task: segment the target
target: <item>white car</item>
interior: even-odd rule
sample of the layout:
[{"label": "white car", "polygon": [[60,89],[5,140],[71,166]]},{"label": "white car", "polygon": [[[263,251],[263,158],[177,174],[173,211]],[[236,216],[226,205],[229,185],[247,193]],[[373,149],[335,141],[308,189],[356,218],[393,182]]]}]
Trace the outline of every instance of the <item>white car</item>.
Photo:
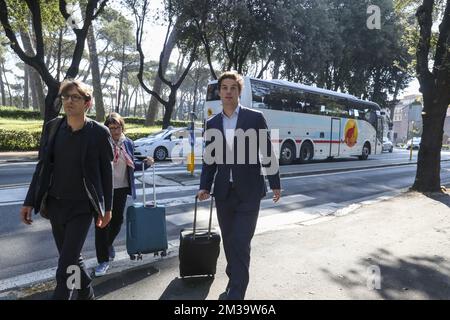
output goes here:
[{"label": "white car", "polygon": [[[141,158],[149,156],[153,157],[157,161],[162,161],[171,158],[187,157],[191,150],[189,135],[189,130],[186,128],[175,128],[169,127],[169,128],[143,138],[138,139],[134,141],[135,147],[135,155],[137,158]],[[202,129],[196,128],[195,131],[195,138],[194,153],[195,157],[202,157],[203,145]]]},{"label": "white car", "polygon": [[411,139],[412,141],[413,149],[418,149],[420,148],[421,138],[422,137],[414,137],[406,142],[406,148],[408,151],[411,147]]},{"label": "white car", "polygon": [[393,152],[393,144],[387,137],[383,137],[383,140],[382,151],[387,151],[391,153]]}]

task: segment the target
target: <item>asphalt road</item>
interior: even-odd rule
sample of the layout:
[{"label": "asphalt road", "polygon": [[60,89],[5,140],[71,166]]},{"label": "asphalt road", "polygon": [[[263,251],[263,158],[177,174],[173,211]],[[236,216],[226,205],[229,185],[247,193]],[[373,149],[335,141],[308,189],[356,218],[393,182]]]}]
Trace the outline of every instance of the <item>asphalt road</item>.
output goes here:
[{"label": "asphalt road", "polygon": [[[301,172],[302,176],[289,176],[282,179],[283,197],[278,205],[271,204],[270,193],[262,203],[261,217],[276,215],[285,212],[294,211],[304,214],[336,209],[360,201],[386,195],[393,195],[411,186],[414,180],[416,168],[416,164],[368,169],[361,168],[374,165],[394,165],[409,158],[409,153],[403,150],[395,150],[394,153],[375,156],[365,162],[350,159],[330,162],[321,162],[305,165],[282,166],[281,173]],[[34,168],[34,164],[0,164],[0,215],[2,219],[0,226],[0,280],[53,267],[57,265],[57,253],[48,221],[37,216],[32,227],[21,224],[18,218],[21,192],[25,192]],[[171,240],[178,238],[179,230],[191,224],[193,213],[193,199],[198,186],[194,184],[190,186],[161,187],[157,188],[159,202],[166,207],[168,236]],[[95,258],[93,226],[83,249],[84,258]],[[442,184],[450,184],[450,162],[443,161],[441,165],[441,176]],[[125,250],[125,232],[124,227],[116,242],[118,251]],[[160,166],[159,172],[182,171],[184,167],[172,167],[169,162]],[[200,204],[202,217],[199,222],[204,225],[208,203]],[[355,168],[360,170],[329,173],[328,170],[340,170],[344,168]],[[443,153],[443,159],[450,159],[449,153]]]}]

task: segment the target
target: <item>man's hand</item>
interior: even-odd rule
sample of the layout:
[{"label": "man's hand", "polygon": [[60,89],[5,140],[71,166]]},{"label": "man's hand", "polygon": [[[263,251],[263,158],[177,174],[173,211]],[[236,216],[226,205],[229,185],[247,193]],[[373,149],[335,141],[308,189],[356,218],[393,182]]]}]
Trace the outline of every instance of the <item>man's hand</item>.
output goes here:
[{"label": "man's hand", "polygon": [[272,189],[273,193],[273,201],[274,203],[278,202],[281,196],[281,189]]},{"label": "man's hand", "polygon": [[97,221],[96,226],[100,228],[104,228],[108,225],[110,221],[112,216],[112,212],[110,211],[106,211],[104,216],[99,215]]},{"label": "man's hand", "polygon": [[20,211],[20,214],[21,220],[24,224],[31,225],[33,221],[32,218],[32,213],[33,207],[29,206],[23,206]]},{"label": "man's hand", "polygon": [[197,194],[199,200],[202,201],[208,199],[210,196],[210,194],[208,190],[202,190],[204,189],[200,190],[199,190]]}]

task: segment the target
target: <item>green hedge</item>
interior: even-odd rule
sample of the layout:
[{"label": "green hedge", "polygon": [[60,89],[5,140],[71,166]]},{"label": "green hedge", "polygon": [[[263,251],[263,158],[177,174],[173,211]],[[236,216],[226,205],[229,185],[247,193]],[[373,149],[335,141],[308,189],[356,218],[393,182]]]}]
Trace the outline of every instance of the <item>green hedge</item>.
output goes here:
[{"label": "green hedge", "polygon": [[40,120],[42,119],[41,115],[39,111],[21,109],[14,107],[10,107],[0,106],[0,117],[4,118],[25,119],[35,119]]},{"label": "green hedge", "polygon": [[31,132],[24,130],[8,130],[0,129],[0,151],[25,151],[38,150],[41,133],[39,132]]},{"label": "green hedge", "polygon": [[[24,130],[8,130],[0,129],[0,151],[31,151],[39,149],[39,144],[40,140],[41,132],[31,132]],[[149,133],[136,132],[134,133],[127,133],[127,137],[133,140],[140,138],[145,137],[149,135]]]},{"label": "green hedge", "polygon": [[126,133],[126,136],[132,140],[134,141],[135,140],[140,138],[149,136],[151,134],[149,133],[143,133],[139,132],[136,132],[132,133]]}]

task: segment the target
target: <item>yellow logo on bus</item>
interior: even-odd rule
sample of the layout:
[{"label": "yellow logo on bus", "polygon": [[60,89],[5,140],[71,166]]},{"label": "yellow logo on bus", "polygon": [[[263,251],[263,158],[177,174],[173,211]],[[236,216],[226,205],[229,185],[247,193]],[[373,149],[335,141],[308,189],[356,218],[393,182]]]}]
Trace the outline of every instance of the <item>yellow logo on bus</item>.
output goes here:
[{"label": "yellow logo on bus", "polygon": [[212,116],[213,112],[211,108],[208,108],[207,111],[207,116],[208,118]]},{"label": "yellow logo on bus", "polygon": [[357,123],[355,120],[351,119],[349,120],[348,120],[345,126],[344,134],[345,138],[344,141],[347,146],[352,147],[356,144],[358,136],[358,132]]}]

